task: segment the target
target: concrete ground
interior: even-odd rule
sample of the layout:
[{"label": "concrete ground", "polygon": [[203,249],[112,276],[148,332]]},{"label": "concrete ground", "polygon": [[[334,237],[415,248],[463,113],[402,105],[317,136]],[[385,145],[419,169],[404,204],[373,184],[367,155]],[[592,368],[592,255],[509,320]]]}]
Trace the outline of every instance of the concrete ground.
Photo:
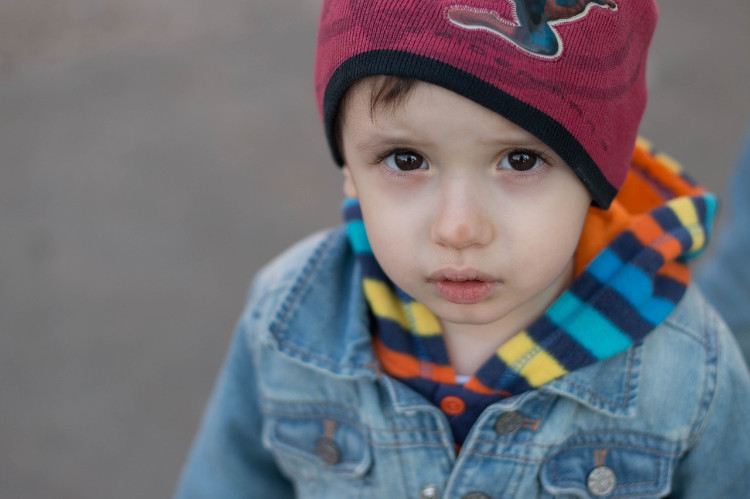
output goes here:
[{"label": "concrete ground", "polygon": [[[250,278],[263,263],[304,234],[339,222],[340,180],[329,159],[314,104],[311,77],[319,0],[213,0],[127,0],[12,0],[0,4],[0,498],[120,498],[169,496],[225,351]],[[651,97],[642,132],[685,164],[690,174],[720,192],[750,113],[750,2],[733,0],[710,4],[693,0],[661,0],[661,18],[650,63]]]}]

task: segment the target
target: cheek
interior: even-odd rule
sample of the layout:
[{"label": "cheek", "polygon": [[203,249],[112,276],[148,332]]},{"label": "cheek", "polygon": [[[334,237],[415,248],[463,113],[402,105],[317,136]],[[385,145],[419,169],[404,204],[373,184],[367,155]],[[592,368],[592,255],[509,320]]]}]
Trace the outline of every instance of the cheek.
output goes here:
[{"label": "cheek", "polygon": [[578,245],[583,224],[588,208],[585,201],[574,206],[552,203],[540,209],[528,209],[524,217],[519,214],[517,219],[524,222],[514,224],[513,245],[513,252],[515,256],[514,268],[520,272],[526,272],[530,269],[537,269],[533,273],[540,279],[554,277],[565,270],[573,257]]},{"label": "cheek", "polygon": [[414,235],[417,229],[408,217],[404,217],[400,212],[392,207],[377,207],[362,205],[363,217],[369,242],[376,258],[386,272],[393,269],[405,268],[408,262],[413,262],[416,251],[412,243],[415,239],[409,235]]}]

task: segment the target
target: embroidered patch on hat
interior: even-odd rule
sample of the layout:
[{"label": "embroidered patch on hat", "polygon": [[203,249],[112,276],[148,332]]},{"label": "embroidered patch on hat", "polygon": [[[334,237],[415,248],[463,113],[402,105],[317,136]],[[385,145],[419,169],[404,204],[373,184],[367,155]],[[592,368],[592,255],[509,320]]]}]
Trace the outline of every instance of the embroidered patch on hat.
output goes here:
[{"label": "embroidered patch on hat", "polygon": [[483,30],[502,37],[528,54],[552,59],[561,56],[563,49],[563,41],[555,27],[556,24],[570,22],[583,18],[594,5],[616,11],[618,7],[614,0],[505,0],[512,5],[512,20],[505,17],[496,11],[463,5],[453,5],[446,10],[446,17],[450,22],[464,29]]}]

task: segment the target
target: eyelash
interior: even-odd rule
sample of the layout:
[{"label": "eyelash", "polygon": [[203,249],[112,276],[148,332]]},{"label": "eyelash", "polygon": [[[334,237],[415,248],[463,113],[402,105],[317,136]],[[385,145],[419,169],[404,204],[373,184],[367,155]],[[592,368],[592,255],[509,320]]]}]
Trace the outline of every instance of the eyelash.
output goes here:
[{"label": "eyelash", "polygon": [[[525,179],[530,179],[543,173],[544,168],[551,166],[550,160],[545,152],[536,149],[532,147],[524,148],[513,148],[503,155],[498,163],[497,169],[514,176],[520,180]],[[386,149],[386,150],[376,155],[373,164],[380,165],[385,173],[391,175],[398,177],[405,177],[411,175],[415,170],[396,170],[384,164],[385,160],[393,155],[402,154],[416,154],[422,157],[429,169],[429,163],[423,155],[413,149],[398,147]],[[524,153],[536,156],[542,163],[537,167],[526,171],[503,168],[499,167],[500,162],[515,153]]]},{"label": "eyelash", "polygon": [[400,147],[393,148],[387,149],[384,152],[376,154],[375,163],[380,163],[389,157],[394,155],[401,154],[416,154],[420,156],[424,157],[422,154],[412,149]]},{"label": "eyelash", "polygon": [[373,163],[375,165],[379,165],[385,174],[403,178],[413,174],[414,170],[400,170],[394,169],[384,164],[385,160],[392,156],[400,154],[416,154],[423,158],[429,168],[429,164],[423,155],[412,149],[400,147],[387,149],[381,153],[377,154]]},{"label": "eyelash", "polygon": [[532,148],[517,148],[511,150],[502,156],[500,162],[501,162],[513,154],[520,153],[533,155],[542,163],[528,170],[518,170],[502,168],[498,168],[514,176],[519,179],[530,179],[536,176],[544,173],[545,169],[551,167],[552,165],[551,161],[547,154],[543,151]]}]

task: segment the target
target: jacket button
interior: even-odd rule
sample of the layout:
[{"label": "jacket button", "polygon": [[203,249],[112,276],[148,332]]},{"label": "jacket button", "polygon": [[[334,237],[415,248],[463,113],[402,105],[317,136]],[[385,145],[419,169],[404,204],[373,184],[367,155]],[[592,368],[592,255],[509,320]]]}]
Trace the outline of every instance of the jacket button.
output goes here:
[{"label": "jacket button", "polygon": [[593,469],[589,474],[587,480],[587,485],[589,492],[595,496],[600,497],[607,496],[615,489],[616,481],[616,476],[613,470],[606,466],[600,466]]},{"label": "jacket button", "polygon": [[420,489],[419,496],[420,499],[435,499],[439,497],[439,490],[437,486],[432,484],[424,487]]},{"label": "jacket button", "polygon": [[487,495],[481,492],[473,492],[463,495],[461,499],[489,499],[491,498]]},{"label": "jacket button", "polygon": [[518,431],[523,425],[524,418],[520,412],[516,411],[512,411],[503,414],[498,417],[494,425],[495,432],[500,435],[511,435]]},{"label": "jacket button", "polygon": [[317,442],[315,446],[315,453],[317,457],[327,465],[334,465],[340,462],[341,458],[341,452],[334,440],[328,437],[321,437]]}]

